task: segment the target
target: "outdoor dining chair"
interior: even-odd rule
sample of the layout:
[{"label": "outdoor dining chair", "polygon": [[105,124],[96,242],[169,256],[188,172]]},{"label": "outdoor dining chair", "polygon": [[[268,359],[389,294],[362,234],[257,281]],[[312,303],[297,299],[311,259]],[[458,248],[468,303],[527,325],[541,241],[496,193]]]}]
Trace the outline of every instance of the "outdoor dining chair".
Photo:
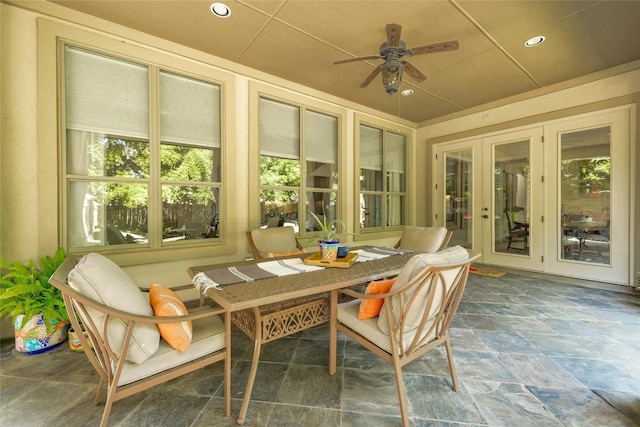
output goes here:
[{"label": "outdoor dining chair", "polygon": [[155,284],[151,286],[149,299],[120,267],[102,255],[91,253],[77,260],[70,256],[50,278],[48,282],[61,291],[72,326],[78,332],[84,329],[87,334],[77,333],[82,349],[100,378],[94,404],[99,405],[102,392],[106,385],[107,396],[100,425],[106,426],[114,402],[159,384],[197,370],[214,363],[224,361],[224,416],[230,416],[230,323],[228,318],[225,323],[218,317],[226,311],[208,306],[187,310],[174,292],[168,288]]},{"label": "outdoor dining chair", "polygon": [[445,249],[452,236],[452,232],[443,227],[428,227],[406,226],[403,231],[401,238],[394,247],[397,248],[411,250],[418,253],[429,253],[439,251]]},{"label": "outdoor dining chair", "polygon": [[[470,265],[479,258],[480,253],[469,259],[469,253],[459,245],[442,251],[415,255],[402,268],[395,281],[371,282],[364,294],[348,289],[332,290],[331,300],[329,374],[336,374],[337,332],[341,332],[392,365],[394,369],[403,427],[409,425],[407,398],[402,373],[402,368],[441,344],[445,345],[453,389],[457,392],[458,385],[448,329],[459,306],[466,284]],[[346,295],[355,299],[344,303],[338,303],[340,295]]]},{"label": "outdoor dining chair", "polygon": [[289,226],[279,227],[259,228],[246,232],[247,239],[253,255],[253,259],[260,259],[299,254],[305,252],[304,248],[298,241],[296,237],[294,228]]}]

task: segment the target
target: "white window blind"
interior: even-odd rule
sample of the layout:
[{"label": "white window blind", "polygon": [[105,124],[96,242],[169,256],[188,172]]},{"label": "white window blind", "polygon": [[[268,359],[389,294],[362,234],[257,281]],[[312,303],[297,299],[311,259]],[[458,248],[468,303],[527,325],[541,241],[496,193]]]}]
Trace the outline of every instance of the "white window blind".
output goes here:
[{"label": "white window blind", "polygon": [[360,165],[361,169],[373,170],[378,171],[382,171],[382,159],[383,155],[382,138],[382,130],[362,125],[360,127]]},{"label": "white window blind", "polygon": [[148,111],[148,69],[143,66],[90,53],[70,46],[65,46],[65,99],[66,125],[68,129],[96,132],[135,138],[148,139],[149,130]]},{"label": "white window blind", "polygon": [[338,136],[338,118],[316,112],[307,110],[305,113],[305,134],[306,160],[318,162],[336,164],[337,160]]},{"label": "white window blind", "polygon": [[299,140],[300,130],[300,111],[298,107],[278,102],[263,98],[261,97],[259,105],[259,122],[260,154],[266,156],[291,159],[300,159],[300,144]]},{"label": "white window blind", "polygon": [[221,130],[220,121],[220,86],[164,72],[160,72],[160,130],[162,142],[186,143],[192,145],[211,147],[220,147]]},{"label": "white window blind", "polygon": [[402,173],[405,172],[406,146],[404,135],[387,132],[386,137],[387,137],[385,161],[386,161],[386,167],[388,172],[398,172]]}]

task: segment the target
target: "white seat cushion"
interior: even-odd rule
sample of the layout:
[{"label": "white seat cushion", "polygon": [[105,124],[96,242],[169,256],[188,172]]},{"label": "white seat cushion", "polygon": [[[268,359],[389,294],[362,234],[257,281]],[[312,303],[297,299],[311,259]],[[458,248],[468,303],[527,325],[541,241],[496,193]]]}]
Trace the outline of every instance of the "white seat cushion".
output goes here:
[{"label": "white seat cushion", "polygon": [[[469,258],[469,252],[461,246],[457,245],[439,252],[419,254],[412,257],[403,267],[398,275],[394,284],[390,292],[403,286],[410,281],[423,270],[430,265],[452,264],[464,261]],[[427,297],[429,291],[429,287],[423,287],[412,304],[410,309],[406,315],[404,327],[406,332],[417,327],[422,317]],[[386,311],[383,305],[377,324],[380,330],[385,334],[389,334],[389,320]],[[399,296],[392,296],[391,299],[394,325],[401,316],[402,309]],[[449,271],[443,272],[443,276],[449,287],[460,269],[454,269]],[[404,301],[408,302],[418,286],[407,289],[404,293]],[[440,307],[438,304],[434,304],[429,314],[428,319],[436,314]],[[442,298],[442,291],[439,286],[435,296],[436,301]]]},{"label": "white seat cushion", "polygon": [[[109,259],[99,254],[91,253],[82,257],[73,270],[69,273],[68,280],[70,286],[81,294],[107,306],[127,312],[140,315],[153,316],[153,311],[146,296],[121,268]],[[136,363],[142,363],[157,351],[160,343],[160,334],[156,324],[135,324],[133,333],[126,356],[126,360]],[[108,329],[108,339],[113,350],[118,353],[121,351],[127,325],[119,319],[110,319]],[[88,309],[88,313],[101,332],[104,315],[96,310]]]},{"label": "white seat cushion", "polygon": [[[183,352],[172,348],[166,341],[162,340],[157,352],[142,364],[125,362],[117,385],[124,385],[150,376],[218,351],[225,347],[225,329],[224,324],[218,316],[212,316],[193,321],[193,332],[192,341],[187,351]],[[190,314],[195,314],[203,310],[210,310],[209,306],[190,310]]]},{"label": "white seat cushion", "polygon": [[447,229],[443,227],[426,227],[406,226],[402,234],[399,248],[411,250],[420,253],[429,253],[438,251],[447,233]]},{"label": "white seat cushion", "polygon": [[[377,319],[359,320],[358,315],[361,300],[357,299],[337,305],[337,318],[339,322],[366,338],[377,346],[389,353],[392,353],[391,342],[389,335],[381,331],[377,324]],[[403,343],[406,350],[415,336],[415,329],[405,332],[403,339]],[[425,343],[431,340],[436,335],[434,330],[431,337]],[[424,331],[427,331],[431,325],[427,325]]]}]

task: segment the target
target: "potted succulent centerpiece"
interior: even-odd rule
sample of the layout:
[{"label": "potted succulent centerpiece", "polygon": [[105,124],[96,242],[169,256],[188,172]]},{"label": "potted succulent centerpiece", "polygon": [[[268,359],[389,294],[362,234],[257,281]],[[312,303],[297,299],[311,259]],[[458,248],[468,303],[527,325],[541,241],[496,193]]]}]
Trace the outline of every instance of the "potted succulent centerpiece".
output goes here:
[{"label": "potted succulent centerpiece", "polygon": [[313,218],[322,232],[322,236],[319,242],[321,254],[321,258],[325,261],[336,261],[338,248],[340,241],[336,236],[338,234],[338,227],[342,227],[342,231],[346,229],[346,227],[342,220],[336,219],[329,221],[327,219],[327,215],[323,215],[322,219],[314,213],[308,210],[308,212]]},{"label": "potted succulent centerpiece", "polygon": [[47,256],[41,259],[38,267],[32,260],[27,264],[16,262],[10,264],[0,259],[0,268],[2,268],[2,277],[0,281],[0,315],[7,315],[11,317],[14,325],[16,350],[28,354],[37,354],[50,350],[66,340],[69,325],[67,312],[60,291],[48,283],[48,279],[64,261],[66,257],[62,249],[58,249],[53,257]]}]

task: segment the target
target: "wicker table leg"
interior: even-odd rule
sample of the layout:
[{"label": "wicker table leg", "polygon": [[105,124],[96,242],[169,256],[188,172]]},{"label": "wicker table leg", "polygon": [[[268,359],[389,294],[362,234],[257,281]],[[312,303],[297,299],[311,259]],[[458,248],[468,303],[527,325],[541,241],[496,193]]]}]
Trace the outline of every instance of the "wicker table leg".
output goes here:
[{"label": "wicker table leg", "polygon": [[258,366],[262,344],[273,341],[288,335],[307,329],[325,322],[329,319],[328,306],[328,298],[322,298],[309,301],[308,297],[302,301],[294,300],[271,306],[257,307],[232,313],[233,323],[249,337],[254,340],[254,349],[252,361],[239,415],[236,423],[242,426],[245,420]]}]

